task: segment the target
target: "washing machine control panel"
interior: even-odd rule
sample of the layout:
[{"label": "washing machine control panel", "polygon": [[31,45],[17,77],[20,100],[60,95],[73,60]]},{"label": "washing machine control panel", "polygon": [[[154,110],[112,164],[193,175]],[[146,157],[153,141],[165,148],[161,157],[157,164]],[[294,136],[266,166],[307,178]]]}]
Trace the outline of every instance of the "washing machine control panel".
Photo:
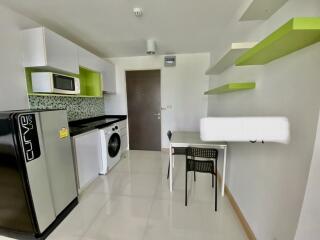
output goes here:
[{"label": "washing machine control panel", "polygon": [[115,131],[119,129],[118,126],[116,126],[112,128],[112,131]]}]

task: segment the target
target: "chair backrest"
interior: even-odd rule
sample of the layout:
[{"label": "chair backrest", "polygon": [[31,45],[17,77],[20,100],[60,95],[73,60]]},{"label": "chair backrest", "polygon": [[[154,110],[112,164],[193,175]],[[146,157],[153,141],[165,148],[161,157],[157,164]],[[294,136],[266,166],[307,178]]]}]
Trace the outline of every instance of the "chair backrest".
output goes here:
[{"label": "chair backrest", "polygon": [[218,151],[217,149],[207,148],[189,147],[186,150],[186,157],[199,158],[216,159],[218,158]]},{"label": "chair backrest", "polygon": [[[209,148],[188,147],[187,149],[186,147],[186,171],[193,171],[214,174],[215,170],[214,169],[214,165],[213,158],[216,162],[217,161],[218,155],[218,150]],[[201,160],[197,160],[194,158],[200,158]],[[207,160],[203,160],[204,159],[209,159]]]},{"label": "chair backrest", "polygon": [[172,133],[170,129],[167,133],[167,134],[169,141],[170,141],[172,137]]}]

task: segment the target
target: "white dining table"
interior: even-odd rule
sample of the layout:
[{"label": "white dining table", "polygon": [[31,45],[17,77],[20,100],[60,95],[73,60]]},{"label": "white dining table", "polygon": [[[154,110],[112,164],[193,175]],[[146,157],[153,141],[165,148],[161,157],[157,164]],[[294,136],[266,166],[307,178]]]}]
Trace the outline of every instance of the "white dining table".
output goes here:
[{"label": "white dining table", "polygon": [[200,136],[200,132],[178,131],[174,131],[171,138],[170,142],[169,151],[170,166],[169,177],[170,192],[174,191],[173,190],[173,177],[174,161],[174,157],[173,153],[175,147],[192,147],[190,146],[199,147],[206,147],[218,149],[222,149],[224,151],[223,162],[222,182],[221,185],[221,195],[224,196],[225,176],[226,172],[227,150],[227,143],[225,142],[205,142],[201,140]]}]

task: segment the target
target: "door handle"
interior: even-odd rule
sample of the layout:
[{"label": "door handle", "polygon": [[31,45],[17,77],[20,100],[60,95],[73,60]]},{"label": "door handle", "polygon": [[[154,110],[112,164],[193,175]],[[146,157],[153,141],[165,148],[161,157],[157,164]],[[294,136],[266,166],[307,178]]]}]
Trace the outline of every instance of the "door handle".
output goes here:
[{"label": "door handle", "polygon": [[161,113],[153,113],[153,116],[157,116],[157,119],[160,120],[161,118]]}]

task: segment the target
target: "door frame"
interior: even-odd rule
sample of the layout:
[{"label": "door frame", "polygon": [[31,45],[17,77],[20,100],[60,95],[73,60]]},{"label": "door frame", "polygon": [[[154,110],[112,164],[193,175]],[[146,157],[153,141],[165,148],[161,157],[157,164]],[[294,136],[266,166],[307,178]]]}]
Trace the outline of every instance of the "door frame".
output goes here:
[{"label": "door frame", "polygon": [[[163,120],[164,120],[162,116],[162,102],[163,98],[162,91],[163,86],[162,83],[162,68],[156,68],[153,67],[149,68],[125,68],[123,72],[124,76],[125,91],[127,114],[127,118],[129,118],[128,116],[127,93],[126,76],[126,72],[129,71],[142,71],[159,70],[160,72],[160,116],[161,118],[160,125],[161,132],[160,130],[161,146],[161,150],[163,150],[163,130],[164,132],[163,125],[164,127]],[[127,128],[128,144],[128,148],[130,148],[130,143],[129,124],[129,120],[127,120]]]}]

